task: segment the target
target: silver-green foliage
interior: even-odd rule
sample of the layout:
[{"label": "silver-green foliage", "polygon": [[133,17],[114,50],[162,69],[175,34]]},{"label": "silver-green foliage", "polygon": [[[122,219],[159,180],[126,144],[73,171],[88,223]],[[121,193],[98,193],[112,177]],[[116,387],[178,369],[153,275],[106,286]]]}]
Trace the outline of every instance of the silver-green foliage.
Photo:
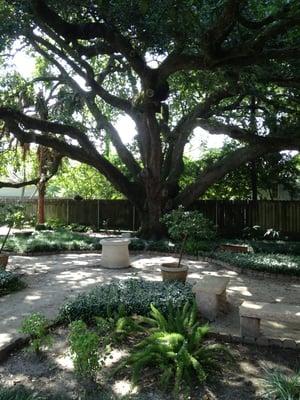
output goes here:
[{"label": "silver-green foliage", "polygon": [[139,343],[128,357],[124,364],[132,368],[133,376],[133,380],[136,384],[142,377],[143,369],[149,366],[159,369],[161,385],[166,388],[172,383],[175,395],[179,393],[180,389],[185,389],[192,384],[193,379],[197,379],[201,384],[207,379],[210,373],[216,373],[224,363],[224,360],[231,358],[228,350],[223,346],[218,344],[205,342],[209,329],[208,325],[201,326],[197,318],[196,307],[194,303],[187,303],[182,307],[177,309],[170,304],[166,318],[157,308],[152,305],[151,310],[150,317],[142,319],[149,327],[148,332],[148,336]]},{"label": "silver-green foliage", "polygon": [[60,319],[64,321],[72,321],[80,319],[87,321],[92,321],[96,315],[106,318],[119,310],[120,304],[122,304],[127,315],[131,315],[135,314],[142,315],[148,315],[150,308],[150,304],[154,305],[164,313],[167,312],[168,306],[170,302],[176,307],[180,307],[184,305],[186,301],[192,301],[194,297],[189,284],[185,285],[179,282],[175,282],[169,283],[145,281],[141,279],[130,279],[126,280],[117,280],[107,284],[101,284],[96,287],[87,293],[81,294],[74,299],[64,304],[60,311]]},{"label": "silver-green foliage", "polygon": [[271,370],[266,372],[265,384],[266,388],[265,393],[265,398],[275,400],[300,400],[300,370],[299,372],[289,376],[277,370],[273,371]]},{"label": "silver-green foliage", "polygon": [[49,322],[45,316],[39,313],[34,313],[29,316],[23,320],[20,332],[22,333],[30,335],[30,349],[36,352],[36,353],[40,353],[43,346],[49,347],[52,343],[52,337],[48,334],[48,330]]},{"label": "silver-green foliage", "polygon": [[268,254],[246,253],[248,254],[240,253],[218,252],[213,252],[211,256],[222,261],[230,263],[236,266],[241,268],[250,269],[267,272],[279,273],[289,275],[300,275],[300,256],[296,255],[288,254]]}]

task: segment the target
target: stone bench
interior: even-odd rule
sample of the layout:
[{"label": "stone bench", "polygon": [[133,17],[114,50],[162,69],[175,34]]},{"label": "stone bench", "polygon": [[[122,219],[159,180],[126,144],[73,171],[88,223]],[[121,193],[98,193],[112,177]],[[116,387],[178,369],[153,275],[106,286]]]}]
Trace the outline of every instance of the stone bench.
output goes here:
[{"label": "stone bench", "polygon": [[258,337],[261,335],[260,328],[260,323],[261,319],[266,320],[287,323],[291,322],[300,324],[300,306],[288,304],[280,303],[272,303],[258,302],[244,301],[239,308],[240,320],[240,325],[241,335],[244,336]]},{"label": "stone bench", "polygon": [[226,289],[230,278],[225,277],[213,276],[205,276],[200,280],[193,286],[192,290],[195,294],[196,300],[197,305],[200,312],[204,317],[211,321],[217,317],[220,312],[226,312],[228,307],[226,296]]}]

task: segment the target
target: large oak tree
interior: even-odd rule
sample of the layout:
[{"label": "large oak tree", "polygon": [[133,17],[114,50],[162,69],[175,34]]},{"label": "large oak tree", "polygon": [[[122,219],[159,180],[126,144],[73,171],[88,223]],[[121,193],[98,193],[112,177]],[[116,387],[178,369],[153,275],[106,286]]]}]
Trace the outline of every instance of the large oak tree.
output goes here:
[{"label": "large oak tree", "polygon": [[[211,186],[231,171],[266,154],[287,150],[300,150],[299,118],[300,70],[300,4],[298,0],[154,0],[75,0],[64,2],[53,0],[2,0],[0,4],[1,20],[1,42],[4,59],[11,54],[15,42],[24,45],[39,57],[40,67],[35,78],[50,99],[47,120],[31,113],[29,108],[20,105],[20,101],[8,102],[9,92],[0,97],[0,118],[4,124],[3,131],[14,136],[22,143],[34,143],[54,149],[62,155],[93,166],[136,206],[142,221],[142,234],[149,236],[159,235],[161,231],[160,218],[162,213],[180,205],[188,206]],[[225,134],[240,142],[241,146],[199,173],[194,181],[181,191],[178,183],[183,170],[183,155],[185,146],[196,127],[201,127],[213,134]],[[137,133],[135,145],[131,150],[123,144],[115,125],[118,116],[127,114],[135,123]],[[108,141],[112,143],[123,165],[122,170],[112,163],[107,155],[104,144]]]}]

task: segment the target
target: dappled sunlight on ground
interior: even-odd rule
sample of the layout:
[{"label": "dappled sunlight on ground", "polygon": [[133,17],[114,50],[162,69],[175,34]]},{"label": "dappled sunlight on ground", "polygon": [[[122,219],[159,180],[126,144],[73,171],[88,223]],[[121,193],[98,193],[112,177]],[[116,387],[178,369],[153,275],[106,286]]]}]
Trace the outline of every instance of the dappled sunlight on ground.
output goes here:
[{"label": "dappled sunlight on ground", "polygon": [[115,381],[112,387],[113,393],[119,396],[126,396],[132,394],[136,394],[138,393],[138,389],[135,385],[135,388],[129,380],[122,379],[124,380]]},{"label": "dappled sunlight on ground", "polygon": [[[46,256],[27,257],[23,256],[11,256],[9,268],[23,275],[28,287],[21,291],[0,298],[0,346],[9,341],[17,332],[24,316],[37,311],[44,313],[49,318],[54,318],[59,308],[65,300],[83,291],[88,290],[100,283],[109,282],[114,279],[124,280],[133,277],[139,277],[146,280],[161,281],[160,265],[165,262],[176,261],[176,257],[144,254],[134,255],[131,259],[131,267],[124,269],[106,269],[100,266],[101,258],[100,253],[87,253],[81,254],[71,253]],[[189,267],[188,283],[194,284],[206,275],[230,277],[227,293],[227,297],[231,305],[231,313],[218,319],[213,325],[217,330],[239,334],[238,306],[245,300],[253,300],[263,302],[278,302],[296,304],[300,304],[300,283],[281,280],[274,278],[265,278],[240,275],[235,271],[223,269],[207,262],[191,260],[183,260]],[[290,329],[285,326],[279,326],[265,324],[264,329],[274,334],[287,335]],[[300,338],[300,327],[292,327],[292,338],[296,335]]]}]

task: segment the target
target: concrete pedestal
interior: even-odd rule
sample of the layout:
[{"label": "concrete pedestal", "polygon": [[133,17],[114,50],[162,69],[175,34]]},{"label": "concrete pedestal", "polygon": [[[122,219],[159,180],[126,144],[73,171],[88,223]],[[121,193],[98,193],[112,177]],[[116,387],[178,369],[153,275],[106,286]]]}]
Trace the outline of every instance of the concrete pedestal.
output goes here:
[{"label": "concrete pedestal", "polygon": [[105,268],[112,268],[110,269],[118,268],[116,269],[123,268],[127,268],[130,266],[129,253],[128,246],[130,242],[130,239],[120,238],[113,238],[111,239],[102,239],[100,243],[102,244],[102,249],[101,266]]},{"label": "concrete pedestal", "polygon": [[220,312],[227,312],[228,306],[226,295],[226,288],[230,278],[224,277],[206,276],[196,284],[192,289],[195,294],[196,300],[197,305],[200,312],[204,317],[211,321],[215,320]]}]

